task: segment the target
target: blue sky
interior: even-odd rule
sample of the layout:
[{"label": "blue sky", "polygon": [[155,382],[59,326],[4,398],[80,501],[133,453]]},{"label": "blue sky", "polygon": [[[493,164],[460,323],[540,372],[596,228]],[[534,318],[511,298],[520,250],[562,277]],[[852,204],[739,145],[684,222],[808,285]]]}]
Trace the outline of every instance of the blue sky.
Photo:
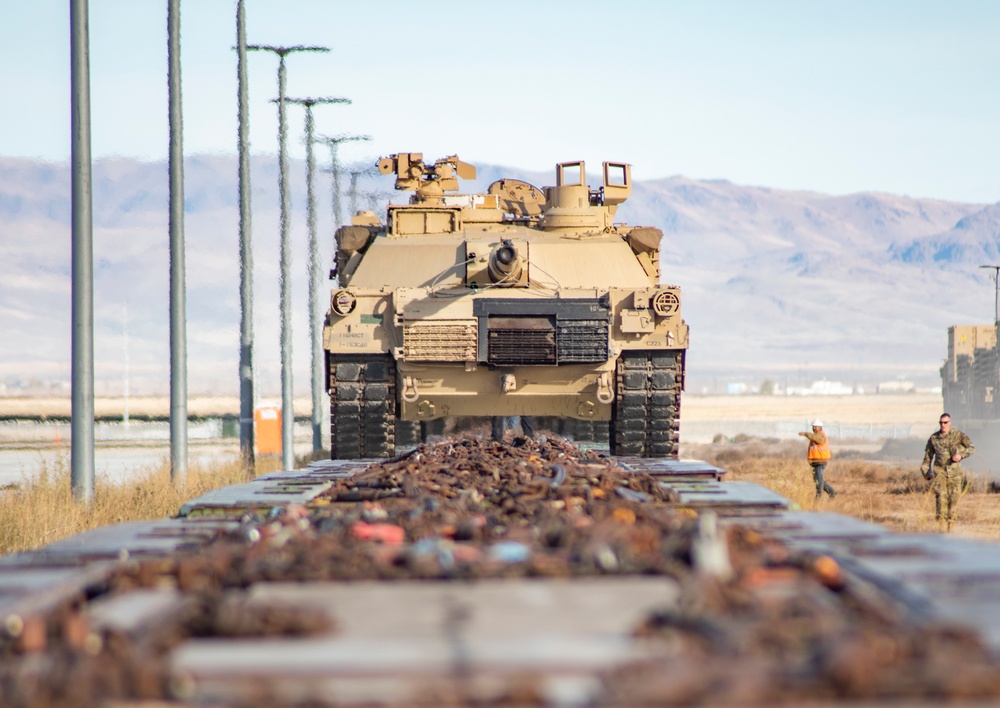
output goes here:
[{"label": "blue sky", "polygon": [[[345,160],[359,160],[399,151],[423,152],[432,159],[457,152],[464,160],[544,171],[567,159],[631,161],[638,180],[679,174],[787,189],[808,189],[837,194],[869,190],[981,203],[1000,201],[1000,3],[990,1],[706,0],[702,2],[553,0],[537,3],[292,0],[247,0],[248,40],[253,43],[326,45],[330,54],[291,56],[287,63],[289,96],[344,96],[354,104],[316,108],[318,133],[371,133],[375,141],[343,148]],[[166,0],[90,0],[93,154],[159,159],[166,155]],[[69,152],[69,14],[66,0],[7,3],[0,16],[0,88],[6,104],[0,114],[0,155],[66,160]],[[186,153],[235,153],[235,0],[182,0],[182,65]],[[276,152],[276,58],[259,53],[250,57],[251,141],[254,152]],[[289,107],[292,155],[301,156],[302,110]]]}]

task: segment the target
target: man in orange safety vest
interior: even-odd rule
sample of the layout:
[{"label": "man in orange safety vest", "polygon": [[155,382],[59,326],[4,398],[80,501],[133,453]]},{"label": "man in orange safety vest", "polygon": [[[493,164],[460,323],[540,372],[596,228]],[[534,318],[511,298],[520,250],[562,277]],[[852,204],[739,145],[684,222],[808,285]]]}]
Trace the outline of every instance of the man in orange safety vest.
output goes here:
[{"label": "man in orange safety vest", "polygon": [[823,429],[822,420],[816,419],[811,422],[812,432],[800,432],[799,435],[805,437],[809,440],[807,459],[812,468],[814,480],[816,484],[816,500],[820,499],[824,491],[832,498],[836,496],[836,492],[824,479],[824,472],[831,457],[828,439]]}]

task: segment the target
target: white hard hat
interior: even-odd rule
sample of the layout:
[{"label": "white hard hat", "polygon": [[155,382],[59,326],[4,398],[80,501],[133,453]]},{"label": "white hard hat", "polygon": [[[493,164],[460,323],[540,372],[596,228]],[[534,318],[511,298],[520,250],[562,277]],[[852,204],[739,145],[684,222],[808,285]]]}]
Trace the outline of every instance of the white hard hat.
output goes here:
[{"label": "white hard hat", "polygon": [[823,422],[819,419],[817,418],[812,421],[811,426],[814,427],[823,427]]}]

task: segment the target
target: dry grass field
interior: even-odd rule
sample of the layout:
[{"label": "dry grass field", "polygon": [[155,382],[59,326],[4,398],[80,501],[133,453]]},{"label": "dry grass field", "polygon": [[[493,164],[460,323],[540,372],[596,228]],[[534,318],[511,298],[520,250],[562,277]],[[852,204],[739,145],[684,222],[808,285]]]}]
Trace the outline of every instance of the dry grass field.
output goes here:
[{"label": "dry grass field", "polygon": [[[758,482],[789,498],[801,508],[838,512],[905,532],[936,532],[933,497],[918,471],[919,452],[907,451],[905,460],[891,461],[836,445],[826,477],[838,491],[837,498],[817,501],[803,441],[743,440],[719,444],[682,446],[682,455],[706,460],[729,470],[728,478]],[[165,465],[125,485],[98,483],[94,504],[89,508],[75,502],[70,493],[68,464],[62,463],[17,487],[0,492],[0,554],[38,547],[94,527],[127,521],[162,518],[175,514],[184,502],[217,487],[244,481],[249,476],[241,464],[234,462],[209,469],[192,468],[184,491],[173,488]],[[929,434],[933,429],[941,408],[940,396],[930,395],[857,396],[800,398],[749,396],[686,397],[684,404],[684,419],[709,421],[722,419],[793,420],[820,416],[846,424],[861,422],[926,425]],[[959,514],[954,533],[965,536],[1000,539],[1000,495],[982,477],[973,477],[959,504]],[[0,415],[65,415],[69,409],[69,399],[0,398]],[[238,410],[237,399],[194,399],[188,409],[195,415],[220,415]],[[135,414],[166,415],[168,399],[141,399],[129,403]],[[121,399],[106,399],[97,401],[97,414],[114,415],[121,411]],[[260,464],[254,475],[275,469],[278,462],[272,458]],[[298,412],[308,411],[308,400],[296,405]]]},{"label": "dry grass field", "polygon": [[[835,456],[828,468],[826,478],[838,491],[836,498],[817,501],[810,469],[804,459],[805,444],[792,441],[771,442],[749,439],[740,442],[687,447],[684,455],[703,459],[728,470],[727,478],[760,483],[788,498],[804,510],[820,510],[844,514],[904,532],[940,532],[934,520],[934,499],[915,464],[874,461],[849,452]],[[125,485],[98,482],[93,505],[89,508],[74,501],[70,492],[69,472],[65,465],[45,470],[37,478],[0,494],[0,554],[35,548],[93,528],[115,523],[170,517],[186,501],[218,487],[247,480],[247,472],[241,464],[234,462],[209,469],[191,467],[185,489],[174,489],[165,465]],[[980,478],[973,478],[960,501],[954,535],[987,539],[1000,539],[1000,493]],[[253,475],[275,470],[281,465],[276,458],[263,458]]]},{"label": "dry grass field", "polygon": [[[817,501],[810,467],[805,460],[806,442],[766,442],[758,440],[746,440],[741,442],[688,447],[683,452],[688,456],[708,461],[728,470],[727,479],[744,480],[764,485],[795,502],[801,509],[829,511],[884,525],[891,530],[905,532],[938,532],[942,530],[934,520],[934,497],[919,471],[920,459],[891,462],[869,459],[850,451],[834,455],[824,477],[838,493],[833,499],[825,495]],[[1000,490],[981,476],[970,476],[958,506],[958,517],[952,533],[962,536],[1000,540]]]},{"label": "dry grass field", "polygon": [[[123,522],[165,518],[175,515],[183,503],[216,488],[246,481],[249,475],[244,465],[237,461],[207,469],[194,466],[190,467],[184,489],[178,489],[171,483],[169,466],[165,464],[120,486],[97,479],[93,503],[88,506],[76,501],[71,494],[70,471],[64,458],[55,468],[43,467],[39,476],[28,479],[16,488],[6,489],[0,494],[0,554],[37,548],[90,529]],[[252,476],[280,468],[280,459],[264,458],[258,465]]]}]

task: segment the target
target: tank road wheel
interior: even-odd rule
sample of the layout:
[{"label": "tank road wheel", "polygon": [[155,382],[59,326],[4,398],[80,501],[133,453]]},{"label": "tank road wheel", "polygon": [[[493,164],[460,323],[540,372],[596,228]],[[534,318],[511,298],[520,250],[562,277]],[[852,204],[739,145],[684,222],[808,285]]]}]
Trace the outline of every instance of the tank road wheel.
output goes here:
[{"label": "tank road wheel", "polygon": [[391,457],[395,455],[395,417],[396,409],[395,386],[395,361],[388,355],[340,355],[328,354],[327,360],[331,414],[331,459],[352,459],[372,457]]},{"label": "tank road wheel", "polygon": [[611,454],[644,457],[676,457],[678,452],[678,431],[682,374],[682,351],[623,352],[619,358],[616,370],[616,396],[613,404],[610,447]]}]

